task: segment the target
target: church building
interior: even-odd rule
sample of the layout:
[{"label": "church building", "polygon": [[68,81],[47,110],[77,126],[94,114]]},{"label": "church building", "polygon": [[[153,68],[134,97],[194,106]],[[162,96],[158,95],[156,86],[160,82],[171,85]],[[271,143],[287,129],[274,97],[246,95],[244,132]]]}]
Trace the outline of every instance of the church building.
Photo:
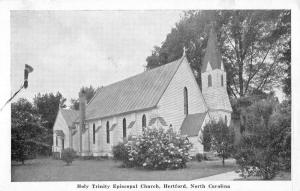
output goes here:
[{"label": "church building", "polygon": [[[87,104],[84,92],[79,93],[80,110],[76,112],[70,110],[68,111],[59,111],[53,130],[53,137],[54,143],[53,148],[53,152],[61,152],[61,148],[71,147],[81,156],[111,156],[113,147],[130,136],[142,135],[143,127],[151,127],[156,128],[161,127],[166,129],[172,127],[175,131],[187,136],[194,146],[191,150],[191,154],[203,153],[203,146],[200,141],[201,133],[201,129],[211,120],[222,120],[229,125],[230,123],[232,110],[226,88],[226,73],[217,44],[217,40],[215,32],[211,30],[208,41],[205,55],[202,64],[201,72],[202,86],[202,90],[200,90],[184,51],[182,57],[177,60],[126,79],[98,89],[92,99]],[[72,116],[65,120],[70,122],[62,123],[57,122],[58,120],[63,121],[62,118],[66,118],[63,112],[70,112]]]}]

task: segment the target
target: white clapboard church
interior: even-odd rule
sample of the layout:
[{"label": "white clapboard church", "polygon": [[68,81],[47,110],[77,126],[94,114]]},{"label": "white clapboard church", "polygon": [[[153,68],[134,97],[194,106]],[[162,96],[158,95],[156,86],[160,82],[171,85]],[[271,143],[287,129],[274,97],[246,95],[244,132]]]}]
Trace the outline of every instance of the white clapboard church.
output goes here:
[{"label": "white clapboard church", "polygon": [[191,153],[194,154],[203,152],[203,146],[200,141],[201,129],[207,123],[211,120],[223,120],[228,124],[230,123],[232,110],[226,88],[226,74],[217,45],[217,40],[215,32],[211,30],[201,70],[202,88],[202,92],[196,81],[192,70],[184,52],[181,58],[165,65],[149,70],[137,75],[98,89],[94,97],[87,104],[84,92],[79,92],[80,111],[76,111],[60,109],[54,126],[53,143],[53,152],[59,153],[62,148],[72,147],[80,156],[102,156],[111,155],[113,147],[129,136],[133,136],[141,134],[144,127],[161,127],[166,129],[171,127],[183,135],[187,135],[193,146]]}]

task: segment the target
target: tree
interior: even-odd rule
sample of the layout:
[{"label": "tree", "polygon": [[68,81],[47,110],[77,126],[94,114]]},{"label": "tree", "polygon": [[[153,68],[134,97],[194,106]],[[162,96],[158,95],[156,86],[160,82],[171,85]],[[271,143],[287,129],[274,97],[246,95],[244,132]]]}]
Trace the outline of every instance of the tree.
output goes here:
[{"label": "tree", "polygon": [[203,128],[208,130],[205,130],[210,132],[205,135],[206,136],[210,137],[208,138],[203,138],[211,140],[210,147],[211,150],[217,152],[219,157],[221,157],[223,166],[225,165],[225,159],[230,157],[234,150],[234,133],[233,129],[226,124],[221,120],[217,122],[213,121],[207,124],[207,125]]},{"label": "tree", "polygon": [[[66,102],[66,98],[64,98],[60,92],[58,92],[54,95],[53,93],[40,94],[39,92],[34,98],[34,106],[36,107],[37,111],[41,116],[42,120],[46,121],[45,128],[46,126],[47,132],[46,137],[42,137],[44,138],[44,142],[49,145],[52,145],[53,137],[53,127],[59,108],[64,108],[66,107],[65,102]],[[51,149],[47,150],[46,149],[44,154],[49,154],[51,153]]]},{"label": "tree", "polygon": [[241,173],[243,177],[255,176],[259,176],[265,179],[272,179],[280,169],[283,169],[282,166],[286,169],[290,169],[290,152],[291,124],[290,122],[291,116],[289,103],[284,102],[283,104],[276,104],[273,99],[265,99],[257,102],[248,107],[245,126],[245,132],[242,136],[241,141],[237,147],[235,157]]},{"label": "tree", "polygon": [[210,150],[211,148],[211,138],[209,125],[205,125],[203,129],[201,129],[201,134],[202,134],[201,138],[201,142],[203,145],[204,152],[205,150],[206,152]]},{"label": "tree", "polygon": [[19,99],[16,103],[12,103],[11,108],[11,160],[21,161],[23,165],[26,159],[34,158],[37,153],[41,150],[50,146],[43,143],[43,138],[46,133],[46,129],[44,126],[45,122],[41,118],[37,111],[30,102],[25,99]]},{"label": "tree", "polygon": [[282,51],[282,55],[280,59],[280,61],[284,63],[285,65],[285,75],[286,75],[284,79],[283,80],[283,91],[287,96],[291,96],[291,41],[289,41],[286,46],[284,50]]},{"label": "tree", "polygon": [[281,85],[285,71],[283,62],[278,58],[282,57],[283,52],[291,38],[290,31],[290,11],[282,10],[272,10],[268,11],[256,10],[228,10],[220,11],[210,10],[208,11],[187,11],[182,19],[176,25],[167,36],[161,47],[155,47],[152,53],[146,60],[148,69],[162,65],[175,60],[181,57],[183,46],[187,47],[187,57],[195,74],[197,81],[201,86],[201,61],[204,55],[209,31],[213,23],[217,33],[219,45],[222,55],[222,60],[227,72],[227,89],[230,95],[237,97],[243,97],[250,94],[254,91],[268,91],[277,86]]},{"label": "tree", "polygon": [[[93,98],[96,92],[97,91],[93,88],[94,87],[90,85],[90,87],[83,87],[79,90],[81,91],[83,90],[85,92],[87,101],[88,102]],[[78,98],[76,99],[71,99],[71,108],[75,110],[79,110],[79,100]]]}]

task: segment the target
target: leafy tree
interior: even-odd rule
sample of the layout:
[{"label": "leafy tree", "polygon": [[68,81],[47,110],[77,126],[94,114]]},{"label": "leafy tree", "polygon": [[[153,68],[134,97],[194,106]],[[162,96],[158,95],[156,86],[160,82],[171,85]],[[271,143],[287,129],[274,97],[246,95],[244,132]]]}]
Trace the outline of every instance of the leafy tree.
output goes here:
[{"label": "leafy tree", "polygon": [[[83,87],[79,90],[82,91],[82,90],[86,93],[86,97],[88,103],[94,96],[96,92],[96,89],[92,88],[94,87],[90,85],[90,87]],[[78,98],[76,99],[71,99],[71,108],[75,110],[79,110],[79,100]]]},{"label": "leafy tree", "polygon": [[201,141],[202,145],[203,143],[204,151],[210,151],[211,147],[211,141],[210,128],[208,127],[211,127],[207,125],[201,130],[202,132]]},{"label": "leafy tree", "polygon": [[242,136],[241,142],[239,143],[235,157],[240,168],[241,173],[243,177],[256,176],[260,176],[264,179],[272,179],[278,170],[282,169],[282,165],[286,169],[290,169],[290,135],[291,129],[290,116],[290,105],[285,103],[279,105],[271,99],[264,99],[266,100],[261,100],[253,104],[247,108],[247,113],[245,126],[246,126],[245,132]]},{"label": "leafy tree", "polygon": [[43,143],[43,138],[46,133],[46,129],[44,126],[45,122],[41,118],[37,111],[30,102],[25,99],[19,99],[16,103],[12,103],[11,108],[11,160],[21,161],[23,165],[26,159],[34,158],[39,151],[50,146]]},{"label": "leafy tree", "polygon": [[280,61],[284,63],[285,65],[285,75],[286,75],[284,79],[283,80],[283,91],[287,96],[291,96],[291,41],[288,42],[286,46],[282,52],[282,57],[281,55]]},{"label": "leafy tree", "polygon": [[213,22],[214,27],[217,32],[219,47],[222,53],[222,60],[227,71],[227,89],[229,93],[235,97],[242,97],[249,94],[254,91],[269,91],[274,87],[280,85],[284,77],[285,69],[284,63],[280,59],[290,40],[290,11],[284,10],[272,10],[268,11],[256,10],[226,10],[222,11],[212,10],[204,11],[189,11],[185,12],[184,16],[176,25],[167,36],[161,47],[156,46],[150,56],[146,58],[147,64],[147,68],[150,69],[180,58],[182,54],[183,46],[187,47],[187,57],[195,74],[197,81],[201,86],[201,61],[204,55],[209,31]]},{"label": "leafy tree", "polygon": [[205,130],[210,132],[203,136],[209,137],[205,139],[211,139],[210,148],[212,151],[216,151],[221,158],[222,158],[222,163],[224,167],[225,163],[225,159],[230,157],[232,154],[234,150],[234,132],[232,128],[228,126],[221,120],[217,122],[213,121],[207,124],[207,125],[203,128],[208,130]]},{"label": "leafy tree", "polygon": [[[49,145],[52,145],[53,137],[53,127],[59,108],[64,108],[66,107],[65,102],[66,102],[66,98],[64,98],[60,92],[55,93],[57,94],[50,93],[42,94],[38,93],[34,98],[34,106],[36,107],[37,111],[41,116],[42,120],[46,121],[46,122],[45,126],[47,130],[47,134],[43,138],[45,143]],[[44,154],[49,154],[51,153],[51,149],[47,150],[46,149]]]}]

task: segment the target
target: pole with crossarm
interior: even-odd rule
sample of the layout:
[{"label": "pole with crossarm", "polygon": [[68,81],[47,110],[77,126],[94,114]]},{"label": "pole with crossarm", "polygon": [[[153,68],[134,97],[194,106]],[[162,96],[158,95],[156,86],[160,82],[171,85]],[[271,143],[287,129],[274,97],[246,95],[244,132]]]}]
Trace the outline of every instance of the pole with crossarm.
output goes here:
[{"label": "pole with crossarm", "polygon": [[2,111],[8,103],[12,101],[15,96],[23,89],[26,89],[28,86],[28,78],[29,72],[30,74],[33,70],[33,68],[29,65],[25,64],[24,75],[24,82],[19,89],[20,90],[18,90],[11,96],[12,97],[7,100],[9,101],[5,101],[7,102],[1,107],[0,111]]}]

